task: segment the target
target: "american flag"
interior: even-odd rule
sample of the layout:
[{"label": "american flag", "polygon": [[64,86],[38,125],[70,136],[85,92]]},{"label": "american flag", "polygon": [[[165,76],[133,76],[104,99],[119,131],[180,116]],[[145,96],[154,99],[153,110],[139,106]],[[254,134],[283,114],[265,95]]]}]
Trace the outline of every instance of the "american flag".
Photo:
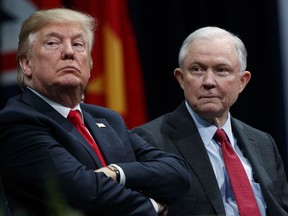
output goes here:
[{"label": "american flag", "polygon": [[60,6],[60,0],[54,0],[50,1],[38,0],[1,0],[0,4],[0,42],[1,40],[0,49],[0,108],[2,108],[8,99],[17,93],[18,85],[16,79],[16,71],[17,67],[16,56],[18,41],[18,36],[22,22],[33,12],[41,8],[47,8],[56,6]]}]

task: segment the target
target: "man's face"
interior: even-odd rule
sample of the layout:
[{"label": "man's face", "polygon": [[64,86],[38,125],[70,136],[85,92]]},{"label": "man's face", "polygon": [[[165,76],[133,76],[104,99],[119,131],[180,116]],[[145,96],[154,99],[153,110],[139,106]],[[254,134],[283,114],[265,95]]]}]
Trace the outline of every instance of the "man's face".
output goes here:
[{"label": "man's face", "polygon": [[230,107],[234,104],[238,97],[250,79],[250,73],[247,71],[241,73],[237,55],[236,49],[232,42],[226,38],[221,39],[205,40],[197,40],[191,43],[189,49],[188,53],[184,61],[183,68],[179,68],[174,71],[174,73],[181,86],[184,91],[185,98],[196,113],[206,119],[209,120],[217,118],[226,118]]},{"label": "man's face", "polygon": [[49,24],[44,26],[36,33],[36,37],[32,44],[30,55],[22,65],[24,69],[25,75],[29,78],[28,85],[34,89],[47,96],[52,96],[54,90],[60,94],[61,94],[61,90],[68,89],[79,89],[84,91],[90,76],[90,67],[89,65],[90,55],[87,42],[87,36],[84,32],[84,30],[80,24],[74,23],[68,23],[64,24]]}]

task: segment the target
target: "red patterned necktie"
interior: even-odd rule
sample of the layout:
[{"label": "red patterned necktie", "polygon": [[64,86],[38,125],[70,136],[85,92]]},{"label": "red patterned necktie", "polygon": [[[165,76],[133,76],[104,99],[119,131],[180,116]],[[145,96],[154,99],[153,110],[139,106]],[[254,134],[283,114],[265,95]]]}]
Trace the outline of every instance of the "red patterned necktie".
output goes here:
[{"label": "red patterned necktie", "polygon": [[222,153],[225,165],[230,181],[232,188],[237,204],[240,216],[261,216],[254,194],[248,178],[243,166],[239,158],[233,149],[226,136],[226,133],[221,129],[217,129],[217,130],[213,138],[221,144]]},{"label": "red patterned necktie", "polygon": [[85,126],[82,121],[81,116],[79,111],[75,110],[71,110],[68,115],[67,119],[76,127],[81,134],[87,141],[96,153],[101,162],[103,166],[106,166],[106,163],[103,156],[102,156],[101,152],[92,136],[90,134]]}]

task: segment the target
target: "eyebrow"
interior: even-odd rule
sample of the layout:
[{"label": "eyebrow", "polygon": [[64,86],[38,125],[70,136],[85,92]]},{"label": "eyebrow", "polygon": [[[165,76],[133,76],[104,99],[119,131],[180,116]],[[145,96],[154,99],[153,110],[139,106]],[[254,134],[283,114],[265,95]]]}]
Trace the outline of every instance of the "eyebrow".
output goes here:
[{"label": "eyebrow", "polygon": [[[60,33],[52,31],[50,32],[48,32],[48,33],[44,35],[44,38],[52,37],[63,38],[63,37]],[[77,38],[84,38],[83,34],[82,33],[78,33],[74,35],[73,36],[72,38],[74,39]]]}]

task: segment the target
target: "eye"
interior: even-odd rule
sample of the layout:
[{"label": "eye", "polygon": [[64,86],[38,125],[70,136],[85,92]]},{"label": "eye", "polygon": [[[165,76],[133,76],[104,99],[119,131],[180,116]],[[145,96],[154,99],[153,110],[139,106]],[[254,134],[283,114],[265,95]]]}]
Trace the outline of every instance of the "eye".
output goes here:
[{"label": "eye", "polygon": [[192,70],[193,71],[197,71],[195,72],[199,71],[202,71],[202,68],[198,66],[197,67],[193,67]]},{"label": "eye", "polygon": [[230,71],[228,68],[224,67],[220,67],[218,68],[217,68],[216,72],[218,73],[216,74],[223,75],[227,75],[231,72]]},{"label": "eye", "polygon": [[79,47],[84,46],[83,44],[79,42],[75,42],[75,43],[72,45],[77,47],[78,45]]},{"label": "eye", "polygon": [[53,49],[55,49],[59,47],[59,42],[54,40],[49,40],[51,41],[47,41],[46,46],[47,47]]},{"label": "eye", "polygon": [[73,47],[75,47],[76,51],[81,51],[81,52],[85,50],[85,46],[83,42],[82,41],[78,41],[73,43]]},{"label": "eye", "polygon": [[218,68],[217,71],[219,72],[221,72],[228,71],[224,68]]},{"label": "eye", "polygon": [[198,66],[193,66],[193,68],[192,66],[190,70],[192,74],[194,74],[198,75],[203,74],[204,70],[205,71],[202,67]]}]

